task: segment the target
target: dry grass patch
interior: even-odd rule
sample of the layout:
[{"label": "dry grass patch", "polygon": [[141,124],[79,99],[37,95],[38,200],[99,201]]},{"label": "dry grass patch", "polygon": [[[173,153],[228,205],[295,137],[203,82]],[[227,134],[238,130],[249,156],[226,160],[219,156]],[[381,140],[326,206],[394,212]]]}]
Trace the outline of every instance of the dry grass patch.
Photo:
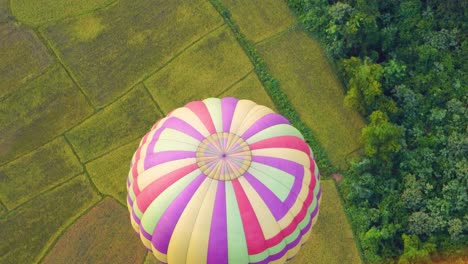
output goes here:
[{"label": "dry grass patch", "polygon": [[343,106],[344,92],[342,86],[332,70],[320,46],[306,34],[300,31],[291,31],[259,45],[258,50],[266,62],[269,70],[279,81],[290,101],[302,119],[315,133],[318,140],[325,150],[333,164],[342,168],[346,166],[346,159],[350,153],[359,148],[360,131],[364,124],[363,120],[358,113]]}]

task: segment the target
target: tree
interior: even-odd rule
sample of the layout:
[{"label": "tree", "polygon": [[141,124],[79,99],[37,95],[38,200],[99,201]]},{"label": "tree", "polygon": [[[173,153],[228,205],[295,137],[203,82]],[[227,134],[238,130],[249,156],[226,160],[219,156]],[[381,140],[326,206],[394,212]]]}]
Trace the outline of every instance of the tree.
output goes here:
[{"label": "tree", "polygon": [[370,124],[362,129],[361,140],[363,142],[365,154],[370,157],[375,157],[387,163],[390,163],[391,159],[401,148],[401,142],[402,132],[401,128],[394,124],[390,123],[386,114],[380,111],[374,111],[370,116]]}]

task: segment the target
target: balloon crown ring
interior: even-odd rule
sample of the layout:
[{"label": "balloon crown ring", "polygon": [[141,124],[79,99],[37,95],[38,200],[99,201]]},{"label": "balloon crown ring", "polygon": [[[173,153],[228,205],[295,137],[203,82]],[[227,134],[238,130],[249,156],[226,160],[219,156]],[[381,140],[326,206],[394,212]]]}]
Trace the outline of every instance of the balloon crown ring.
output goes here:
[{"label": "balloon crown ring", "polygon": [[248,144],[239,136],[233,133],[219,132],[206,137],[199,145],[196,152],[196,158],[198,166],[207,177],[218,180],[232,180],[241,176],[247,171],[251,163],[251,152]]}]

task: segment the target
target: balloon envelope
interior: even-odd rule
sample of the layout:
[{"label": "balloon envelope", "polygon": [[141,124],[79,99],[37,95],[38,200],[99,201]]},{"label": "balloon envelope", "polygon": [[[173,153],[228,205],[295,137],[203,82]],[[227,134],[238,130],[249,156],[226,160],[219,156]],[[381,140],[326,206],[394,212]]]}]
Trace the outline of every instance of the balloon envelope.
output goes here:
[{"label": "balloon envelope", "polygon": [[127,182],[128,202],[132,225],[139,234],[145,246],[162,262],[174,264],[179,263],[283,263],[292,258],[306,241],[317,218],[321,193],[320,184],[320,175],[311,151],[298,130],[291,126],[287,119],[264,106],[258,105],[249,100],[240,100],[230,97],[221,99],[211,98],[201,101],[195,101],[173,111],[157,122],[143,138],[133,157]]}]

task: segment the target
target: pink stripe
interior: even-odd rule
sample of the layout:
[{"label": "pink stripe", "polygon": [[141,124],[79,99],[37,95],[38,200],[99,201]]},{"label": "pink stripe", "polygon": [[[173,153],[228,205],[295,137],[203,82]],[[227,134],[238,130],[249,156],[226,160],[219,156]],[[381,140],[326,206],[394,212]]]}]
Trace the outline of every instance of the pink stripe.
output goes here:
[{"label": "pink stripe", "polygon": [[191,164],[186,166],[179,169],[173,171],[165,175],[153,182],[144,189],[142,191],[136,198],[136,203],[140,211],[144,213],[150,204],[165,190],[170,186],[180,179],[198,168],[198,164]]},{"label": "pink stripe", "polygon": [[211,134],[217,133],[211,117],[207,108],[205,104],[201,101],[193,101],[195,102],[191,102],[184,106],[188,108],[197,115],[202,122],[210,133]]},{"label": "pink stripe", "polygon": [[234,179],[232,182],[238,205],[243,224],[247,245],[249,255],[257,254],[261,252],[265,249],[265,240],[262,229],[256,216],[252,206],[241,185],[238,180],[239,179]]},{"label": "pink stripe", "polygon": [[306,153],[310,156],[310,150],[306,142],[300,138],[293,136],[279,136],[281,137],[276,137],[267,139],[251,144],[250,147],[251,150],[257,149],[270,148],[287,148],[296,149],[302,151]]},{"label": "pink stripe", "polygon": [[237,105],[238,99],[231,97],[226,97],[222,99],[221,100],[222,111],[223,127],[223,131],[225,132],[229,132],[231,124],[235,109]]}]

